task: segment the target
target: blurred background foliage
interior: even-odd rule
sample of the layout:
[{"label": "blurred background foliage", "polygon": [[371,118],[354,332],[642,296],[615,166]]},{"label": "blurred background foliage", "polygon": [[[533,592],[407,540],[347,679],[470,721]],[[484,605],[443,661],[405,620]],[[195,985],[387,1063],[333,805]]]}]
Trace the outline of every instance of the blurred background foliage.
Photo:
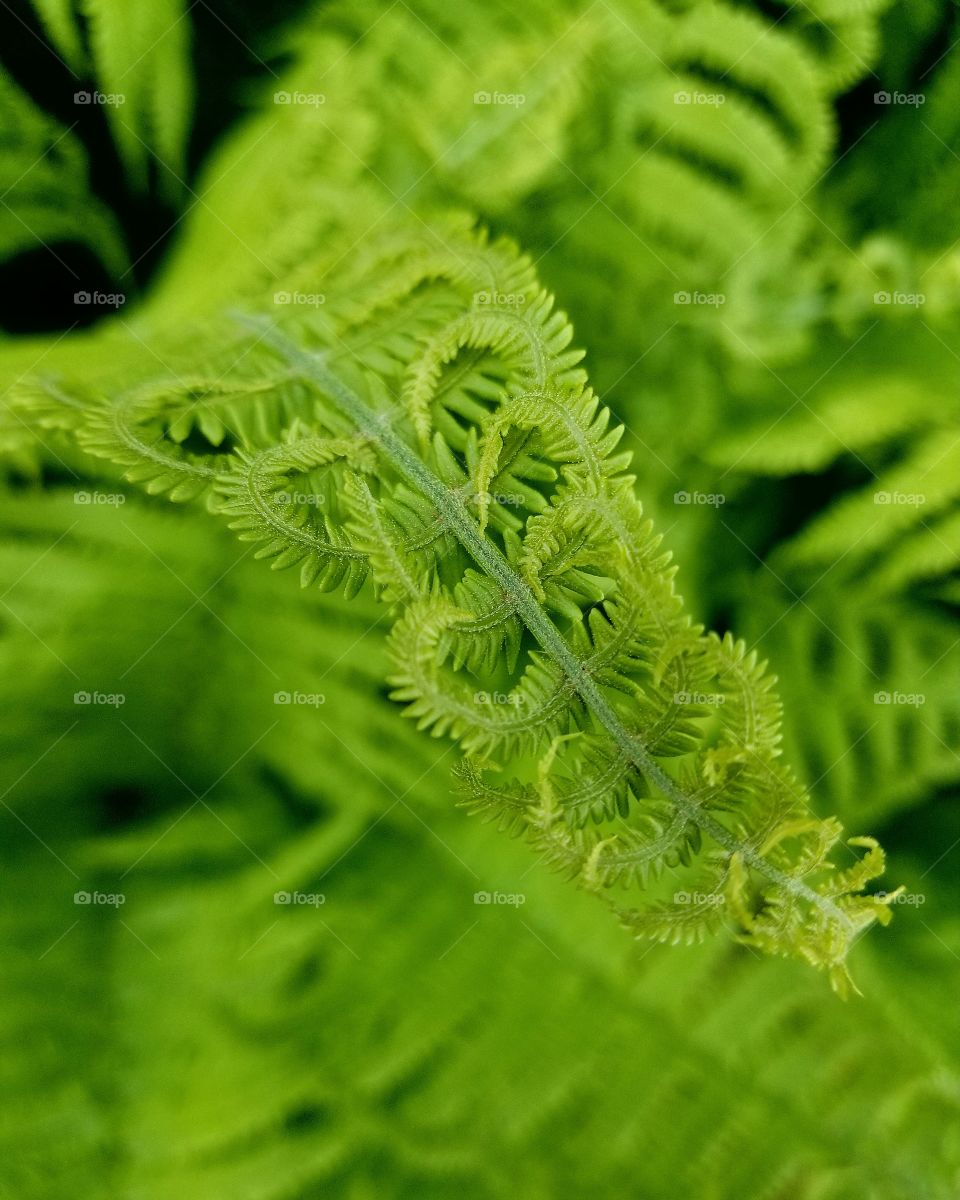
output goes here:
[{"label": "blurred background foliage", "polygon": [[[957,6],[935,0],[725,4],[618,0],[217,3],[36,0],[0,10],[0,358],[2,761],[3,1085],[0,1196],[165,1197],[575,1197],[953,1200],[960,1192],[958,781],[960,606],[960,250],[956,235],[960,131]],[[635,948],[598,907],[547,875],[525,851],[455,810],[443,746],[417,736],[385,698],[382,625],[373,605],[302,593],[254,564],[202,513],[125,493],[122,507],[78,506],[75,493],[115,476],[51,431],[40,441],[10,401],[42,375],[106,386],[110,373],[150,359],[165,324],[235,304],[289,278],[332,226],[357,225],[356,254],[390,211],[425,220],[453,209],[517,240],[572,320],[595,386],[627,425],[640,494],[678,557],[680,588],[698,619],[756,642],[781,678],[788,750],[823,809],[887,845],[893,880],[917,900],[855,952],[862,999],[843,1005],[797,965],[757,961],[741,947]],[[118,711],[75,706],[74,691],[95,687],[130,697]],[[95,888],[128,896],[115,912],[73,905],[74,891]],[[326,894],[322,911],[274,906],[280,888]],[[474,906],[474,891],[524,892],[521,910]],[[274,706],[279,689],[325,693],[321,709]],[[127,297],[117,314],[74,297],[98,291]],[[877,703],[896,691],[923,704]]]}]

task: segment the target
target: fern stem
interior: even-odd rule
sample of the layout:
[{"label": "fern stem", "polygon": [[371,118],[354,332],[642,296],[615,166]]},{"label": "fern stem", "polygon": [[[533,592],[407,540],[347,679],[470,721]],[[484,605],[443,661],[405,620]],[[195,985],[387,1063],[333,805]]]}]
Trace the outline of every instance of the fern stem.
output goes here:
[{"label": "fern stem", "polygon": [[627,730],[609,701],[572,650],[522,577],[514,570],[500,550],[484,534],[456,491],[440,481],[392,428],[389,420],[369,407],[362,398],[327,368],[322,355],[304,350],[265,319],[237,313],[234,319],[254,330],[287,361],[296,365],[307,380],[315,383],[362,435],[378,446],[398,472],[433,501],[456,537],[481,569],[497,582],[541,648],[553,659],[603,727],[613,737],[623,755],[689,819],[731,855],[737,852],[744,863],[772,882],[813,905],[846,928],[854,928],[843,910],[830,899],[773,865],[749,847],[743,845],[732,832],[710,814],[661,767],[638,738]]}]

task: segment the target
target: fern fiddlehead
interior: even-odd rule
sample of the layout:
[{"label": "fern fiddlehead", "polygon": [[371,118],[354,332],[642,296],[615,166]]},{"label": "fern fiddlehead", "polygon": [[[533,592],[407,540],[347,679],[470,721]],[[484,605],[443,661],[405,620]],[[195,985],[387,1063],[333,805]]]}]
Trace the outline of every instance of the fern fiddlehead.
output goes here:
[{"label": "fern fiddlehead", "polygon": [[[459,743],[465,807],[526,836],[549,864],[607,898],[621,885],[650,892],[645,905],[609,900],[616,913],[637,936],[692,943],[724,923],[758,950],[796,956],[828,971],[835,989],[847,990],[847,952],[862,929],[890,917],[887,900],[862,893],[883,868],[883,854],[870,838],[850,841],[867,852],[843,870],[827,857],[840,841],[839,825],[813,816],[806,792],[779,759],[780,706],[761,664],[734,638],[705,634],[682,610],[669,560],[634,494],[628,456],[617,450],[621,432],[587,387],[567,321],[518,260],[516,293],[479,293],[508,250],[459,231],[448,231],[442,253],[426,256],[416,230],[391,251],[395,268],[410,258],[404,291],[393,293],[391,346],[375,365],[354,347],[357,310],[332,302],[323,319],[236,314],[218,339],[242,348],[247,381],[253,368],[299,399],[283,407],[254,392],[237,400],[238,409],[266,406],[274,415],[263,423],[238,410],[233,449],[220,460],[211,504],[276,567],[300,566],[302,583],[354,594],[368,575],[397,616],[390,638],[393,695],[422,728]],[[165,475],[197,472],[196,464],[171,455],[163,457],[163,488],[173,499],[190,497]],[[162,379],[150,385],[157,412],[182,402],[182,390]],[[196,394],[232,391],[229,367]],[[424,294],[434,297],[434,328],[423,328]],[[125,467],[134,442],[127,438],[116,458]],[[401,337],[407,304],[415,334]],[[90,413],[89,424],[102,427],[102,409]]]}]

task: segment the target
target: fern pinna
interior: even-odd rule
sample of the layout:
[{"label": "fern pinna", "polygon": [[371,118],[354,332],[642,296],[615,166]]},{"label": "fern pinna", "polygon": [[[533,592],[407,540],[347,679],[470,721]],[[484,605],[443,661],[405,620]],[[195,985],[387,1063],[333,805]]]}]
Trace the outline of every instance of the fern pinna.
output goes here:
[{"label": "fern pinna", "polygon": [[393,695],[425,731],[454,739],[464,754],[457,770],[465,808],[528,838],[543,860],[606,900],[636,936],[690,943],[726,924],[755,949],[798,957],[828,971],[835,989],[848,989],[847,952],[862,929],[889,918],[888,899],[862,893],[883,868],[883,853],[870,838],[850,839],[849,865],[828,858],[840,840],[840,825],[813,815],[806,791],[779,759],[780,709],[771,678],[744,644],[693,625],[673,587],[674,569],[634,494],[629,455],[617,450],[621,433],[587,385],[569,325],[517,252],[450,222],[392,230],[348,255],[332,253],[324,271],[312,263],[266,311],[249,306],[202,328],[174,330],[150,357],[172,365],[124,391],[105,387],[106,397],[64,405],[63,387],[33,382],[18,401],[43,426],[72,426],[80,446],[127,469],[127,477],[180,501],[200,497],[276,568],[298,566],[302,583],[354,595],[368,579],[392,612]]}]

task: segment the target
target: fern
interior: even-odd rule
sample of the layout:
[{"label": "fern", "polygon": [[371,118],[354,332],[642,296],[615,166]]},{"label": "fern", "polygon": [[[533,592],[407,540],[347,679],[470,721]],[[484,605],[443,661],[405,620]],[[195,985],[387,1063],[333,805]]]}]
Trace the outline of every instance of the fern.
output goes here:
[{"label": "fern", "polygon": [[[421,727],[460,744],[473,807],[520,829],[565,874],[600,893],[615,883],[659,881],[646,908],[613,907],[637,935],[672,941],[697,941],[716,926],[721,903],[744,939],[761,950],[795,955],[829,971],[835,988],[847,988],[846,955],[858,932],[889,913],[884,902],[858,893],[883,867],[878,850],[843,872],[827,860],[839,830],[812,817],[803,788],[778,761],[779,705],[759,664],[740,643],[702,634],[681,611],[668,561],[635,499],[616,428],[585,386],[568,325],[531,278],[518,296],[479,300],[480,284],[511,256],[505,247],[459,233],[431,235],[447,257],[406,274],[407,292],[390,299],[398,329],[409,301],[417,337],[398,340],[378,371],[344,358],[333,305],[324,320],[239,317],[236,333],[204,331],[202,345],[219,344],[217,358],[242,360],[241,375],[209,375],[182,350],[174,378],[161,376],[78,415],[78,443],[126,468],[126,476],[174,499],[191,499],[215,474],[213,506],[276,567],[300,567],[301,582],[354,595],[369,572],[394,609],[392,694]],[[183,403],[184,378],[202,410],[214,394],[239,410],[229,453],[184,456],[174,448],[187,423],[173,416]],[[500,391],[466,389],[455,401],[443,385],[444,363],[454,372],[463,353],[482,377],[503,376]],[[710,900],[701,906],[667,898],[666,870]],[[423,239],[413,230],[390,241],[391,264],[402,265],[404,235],[419,265]],[[426,286],[437,294],[438,328],[420,329]],[[131,423],[154,430],[151,441],[129,435]],[[366,270],[380,278],[384,259],[372,256]],[[497,664],[504,645],[517,666]],[[249,384],[262,362],[262,392]],[[219,440],[224,425],[205,426]]]},{"label": "fern", "polygon": [[[142,299],[88,331],[0,341],[0,821],[0,925],[7,950],[0,1013],[11,1034],[0,1109],[0,1196],[28,1200],[53,1196],[489,1200],[590,1195],[707,1200],[955,1200],[960,1031],[955,1009],[957,791],[957,337],[955,5],[826,0],[792,3],[548,0],[470,4],[303,3],[288,25],[242,1],[222,16],[194,7],[153,50],[145,42],[188,8],[33,0],[45,36],[85,86],[126,92],[127,105],[106,115],[138,199],[112,218],[93,196],[76,136],[19,100],[0,192],[50,246],[84,239],[116,275],[127,269],[116,224],[138,235],[168,205],[141,188],[181,170],[192,89],[206,107],[190,162],[237,104],[245,109],[201,168],[196,205],[170,233]],[[752,952],[813,959],[843,991],[853,959],[864,999],[839,1007],[814,974]],[[874,839],[842,840],[839,824],[878,833],[907,888],[891,896]],[[73,904],[77,886],[127,894],[118,913]],[[81,688],[126,693],[119,711],[73,703]],[[875,88],[925,93],[921,109],[873,104]],[[0,259],[40,244],[11,215]],[[276,905],[277,888],[324,894],[318,906]],[[275,89],[325,94],[317,106],[274,103]],[[723,494],[721,508],[676,503],[677,490]],[[925,295],[919,308],[874,302],[881,290]],[[901,919],[881,938],[858,933],[895,910]],[[117,165],[96,138],[92,179]],[[473,103],[477,91],[523,96],[523,103]],[[882,703],[881,693],[923,694],[923,704]],[[699,289],[717,305],[674,300]]]},{"label": "fern", "polygon": [[108,269],[118,273],[126,266],[126,254],[115,220],[90,191],[84,151],[74,135],[36,107],[26,94],[0,69],[0,100],[4,113],[0,163],[0,255],[6,258],[26,250],[46,246],[50,253],[57,253],[50,244],[76,240],[86,244],[103,260]]},{"label": "fern", "polygon": [[[256,1190],[269,1200],[295,1193],[515,1197],[518,1172],[536,1175],[527,1191],[546,1200],[573,1187],[612,1194],[756,1196],[789,1183],[803,1200],[845,1200],[851,1187],[875,1200],[949,1197],[958,1160],[956,1014],[941,1002],[953,979],[952,960],[919,922],[907,920],[857,950],[867,997],[854,1006],[831,1005],[819,986],[781,962],[761,971],[747,950],[719,941],[692,951],[655,946],[638,962],[623,964],[615,928],[560,881],[531,871],[521,847],[447,811],[441,800],[446,762],[377,696],[383,645],[375,635],[335,666],[374,615],[370,601],[292,592],[285,579],[249,562],[206,600],[261,661],[199,607],[137,669],[151,686],[131,688],[129,721],[168,763],[193,767],[185,779],[201,792],[282,712],[283,719],[206,799],[220,820],[193,800],[151,753],[94,712],[33,770],[31,788],[6,798],[87,885],[110,890],[133,861],[120,922],[72,905],[76,882],[13,818],[4,845],[4,941],[8,949],[0,1005],[12,1037],[48,1048],[42,1062],[11,1053],[4,1085],[19,1103],[4,1105],[0,1180],[10,1195],[36,1200],[76,1187],[97,1200],[137,1189],[150,1196]],[[201,591],[238,556],[225,528],[198,510],[150,505],[131,490],[122,515],[74,505],[71,487],[3,497],[3,575],[16,580],[73,520],[81,521],[5,599],[74,668],[105,681],[127,668],[130,646],[148,647],[191,599],[171,570]],[[11,619],[0,638],[5,711],[24,714],[17,759],[4,755],[5,787],[53,740],[29,715],[40,706],[58,729],[74,718],[69,675],[23,625]],[[135,781],[148,806],[139,821],[104,832],[93,798]],[[323,677],[329,718],[269,704],[276,685],[266,663],[290,686]],[[949,863],[941,865],[923,921],[956,949]],[[279,886],[326,893],[323,910],[277,909],[271,895]],[[478,886],[526,891],[519,914],[472,904]],[[65,819],[57,804],[67,772],[89,800]],[[334,730],[339,710],[359,712],[346,747]],[[418,980],[404,1006],[383,978]],[[156,1138],[179,1145],[176,1156],[157,1150]],[[623,1092],[636,1093],[636,1108],[623,1113]],[[110,637],[82,638],[89,628],[110,628]],[[281,882],[254,859],[238,832]],[[361,755],[381,781],[357,766]]]},{"label": "fern", "polygon": [[[33,7],[53,50],[72,74],[75,86],[74,103],[103,107],[132,185],[144,191],[153,177],[158,191],[173,198],[181,195],[186,173],[186,149],[192,99],[192,77],[189,67],[189,22],[186,8],[177,0],[130,5],[109,0],[36,0]],[[56,256],[59,243],[81,242],[90,248],[114,278],[126,276],[130,260],[116,218],[91,190],[86,149],[71,125],[67,129],[37,107],[4,68],[0,66],[0,99],[5,115],[0,172],[0,256],[5,257],[42,247]]]},{"label": "fern", "polygon": [[[527,250],[544,258],[543,274],[553,290],[577,301],[578,329],[598,354],[599,383],[614,385],[635,362],[633,312],[644,309],[647,346],[679,323],[690,338],[737,344],[724,329],[702,322],[703,311],[677,307],[675,293],[723,293],[725,323],[772,358],[795,345],[796,290],[783,284],[811,272],[807,243],[823,226],[804,197],[825,170],[835,122],[830,105],[839,84],[816,31],[838,31],[837,47],[853,37],[840,21],[875,35],[880,5],[855,6],[814,21],[798,6],[772,17],[753,6],[712,3],[681,5],[629,0],[601,6],[536,0],[518,31],[513,4],[498,0],[458,20],[434,0],[385,12],[368,0],[349,0],[306,15],[269,47],[294,59],[281,90],[324,100],[319,105],[273,105],[274,83],[255,122],[232,140],[206,198],[223,222],[207,222],[202,236],[232,261],[224,266],[240,284],[290,278],[297,262],[310,253],[331,206],[343,205],[344,189],[368,187],[419,212],[462,206],[497,228],[504,219]],[[604,278],[618,294],[633,298],[622,310],[582,281]],[[202,312],[204,284],[194,278],[182,300]],[[237,171],[263,200],[253,211],[235,184]],[[286,146],[282,173],[258,140]],[[189,230],[177,256],[187,272],[195,251]],[[176,266],[154,299],[160,307],[175,291]],[[873,62],[865,49],[854,65],[860,77]],[[382,79],[389,78],[394,103],[382,104]],[[482,103],[485,93],[516,99],[517,103]],[[646,357],[648,379],[657,360]]]},{"label": "fern", "polygon": [[78,79],[93,79],[103,96],[120,98],[105,104],[108,120],[131,183],[144,190],[152,171],[161,192],[176,197],[181,193],[185,172],[186,145],[192,102],[192,74],[189,64],[190,29],[189,10],[182,0],[158,0],[132,5],[119,0],[31,0],[51,42]]},{"label": "fern", "polygon": [[[126,869],[123,925],[71,904],[77,884],[16,820],[3,847],[7,962],[0,1002],[11,1035],[50,1048],[44,1062],[11,1054],[4,1085],[19,1103],[4,1106],[2,1186],[12,1195],[34,1200],[76,1187],[98,1200],[136,1189],[152,1196],[256,1189],[270,1200],[311,1189],[329,1194],[515,1196],[518,1172],[535,1170],[530,1192],[547,1198],[573,1187],[656,1197],[758,1195],[789,1182],[803,1199],[845,1200],[851,1187],[875,1200],[949,1196],[958,1162],[956,1016],[941,1000],[953,977],[947,954],[919,922],[907,920],[857,950],[866,997],[854,1007],[830,1005],[815,981],[721,941],[689,951],[653,945],[639,963],[622,964],[615,928],[560,881],[530,871],[521,847],[444,810],[444,760],[378,697],[383,641],[370,636],[361,655],[345,654],[375,614],[370,600],[291,592],[284,578],[245,561],[231,587],[218,587],[206,601],[244,643],[198,606],[140,665],[125,719],[200,792],[282,713],[284,717],[241,763],[200,805],[137,740],[94,712],[31,772],[32,786],[6,798],[88,886],[111,890]],[[5,601],[86,679],[113,680],[191,601],[177,575],[200,592],[238,557],[225,527],[198,510],[150,505],[131,489],[122,514],[74,504],[72,487],[3,495],[3,575],[20,580]],[[4,723],[4,786],[16,779],[53,739],[30,715],[41,708],[58,731],[75,719],[72,679],[24,625],[10,619],[0,639],[5,711],[23,716],[19,731]],[[136,785],[148,806],[139,820],[104,833],[92,798],[65,820],[57,804],[67,771],[84,797]],[[288,687],[322,678],[328,697],[323,723],[297,708],[272,709],[273,669]],[[956,949],[949,864],[941,865],[923,921]],[[475,890],[500,886],[527,892],[520,914],[474,906]],[[276,909],[271,893],[280,887],[327,894],[322,911]],[[362,711],[345,746],[334,729],[339,711]],[[383,978],[419,980],[403,1007]],[[24,576],[36,557],[78,519],[77,526]],[[157,1136],[181,1146],[177,1155],[156,1152]],[[636,1092],[638,1111],[623,1112],[623,1091]],[[623,1142],[598,1136],[616,1124]]]},{"label": "fern", "polygon": [[[747,499],[760,478],[774,482],[789,512],[790,497],[830,471],[842,489],[771,546],[763,567],[750,555],[739,581],[728,580],[728,596],[742,627],[781,663],[788,697],[788,743],[795,759],[806,761],[806,774],[843,815],[855,775],[860,792],[856,811],[880,814],[924,800],[929,788],[955,782],[957,725],[955,597],[950,591],[960,560],[958,540],[957,365],[951,349],[923,314],[878,316],[848,347],[843,362],[777,421],[767,419],[719,442],[710,453],[732,491]],[[808,719],[828,695],[839,720],[830,726]],[[877,275],[867,286],[890,286],[890,279]]]},{"label": "fern", "polygon": [[[243,809],[274,832],[252,843],[288,887],[327,893],[322,911],[280,911],[271,904],[272,879],[211,816],[192,814],[140,862],[122,917],[156,956],[115,922],[86,920],[37,964],[35,960],[64,930],[60,868],[25,847],[8,872],[16,896],[39,895],[4,914],[11,962],[0,998],[8,1028],[25,1038],[43,1031],[52,1059],[42,1078],[17,1072],[23,1100],[4,1112],[4,1182],[27,1200],[77,1185],[99,1200],[134,1188],[158,1197],[192,1191],[218,1198],[245,1187],[273,1200],[292,1194],[464,1195],[490,1200],[513,1196],[521,1173],[526,1194],[545,1200],[571,1189],[624,1194],[758,1197],[789,1185],[802,1199],[846,1200],[851,1187],[875,1200],[949,1196],[958,1162],[956,1016],[949,1007],[935,1020],[953,973],[921,926],[897,921],[895,954],[870,938],[858,951],[869,995],[854,1006],[825,1005],[820,989],[779,962],[760,973],[750,954],[719,942],[692,952],[656,947],[638,966],[622,966],[602,913],[584,912],[567,888],[527,876],[521,927],[507,913],[473,906],[477,870],[487,887],[521,877],[514,845],[429,810],[435,774],[407,798],[429,817],[443,845],[404,809],[363,812],[351,829],[339,804],[317,830],[279,819],[264,787],[248,787],[241,803],[222,796],[220,812],[232,826]],[[52,845],[105,887],[118,862],[102,838],[73,839],[63,830]],[[125,840],[131,858],[145,851],[170,822],[156,820]],[[406,1005],[382,981],[417,978]],[[923,916],[955,948],[950,920]],[[76,1088],[77,1079],[111,1078],[112,1089]],[[355,777],[351,806],[368,791],[363,772]],[[49,1143],[36,1138],[54,1120],[62,1135]],[[181,1147],[177,1156],[156,1152],[157,1137]],[[110,1037],[103,1011],[131,1033]],[[207,869],[199,881],[194,866],[202,838]],[[621,1095],[637,1094],[625,1113]],[[864,1107],[875,1115],[862,1130]]]},{"label": "fern", "polygon": [[[377,174],[396,195],[408,190],[455,197],[493,220],[503,209],[548,193],[553,200],[539,221],[524,221],[524,240],[547,251],[562,238],[575,259],[600,252],[617,275],[615,247],[638,257],[663,286],[659,301],[720,276],[750,250],[771,224],[785,219],[795,237],[796,221],[787,214],[792,189],[802,189],[821,167],[831,132],[825,85],[803,43],[752,11],[724,4],[691,5],[679,12],[646,0],[601,6],[536,4],[529,13],[529,35],[515,36],[507,3],[489,5],[477,28],[451,21],[442,3],[418,3],[416,18],[399,9],[373,22],[375,5],[341,5],[342,35],[321,24],[313,41],[298,37],[297,87],[322,76],[333,94],[351,96],[350,112],[338,110],[313,137],[348,142],[357,109],[366,115]],[[390,72],[400,97],[397,121],[381,109],[375,88],[381,72]],[[603,108],[604,135],[577,116],[588,96]],[[477,104],[485,92],[519,98],[516,103]],[[345,46],[364,32],[359,56],[344,57]]]}]

